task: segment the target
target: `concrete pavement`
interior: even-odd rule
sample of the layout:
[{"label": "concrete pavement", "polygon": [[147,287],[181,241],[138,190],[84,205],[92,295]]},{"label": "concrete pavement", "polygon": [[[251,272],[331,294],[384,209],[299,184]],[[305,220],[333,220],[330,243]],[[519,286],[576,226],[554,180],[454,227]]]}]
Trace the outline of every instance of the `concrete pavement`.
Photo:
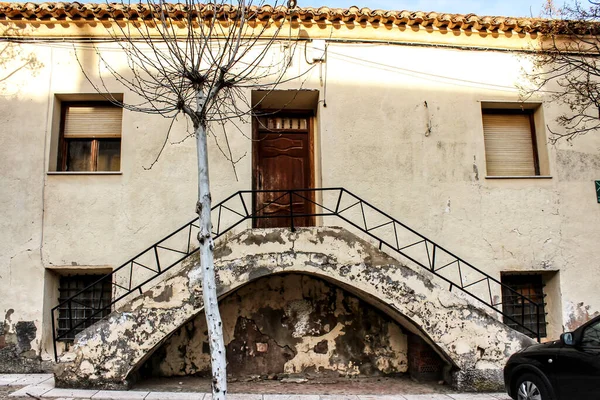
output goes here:
[{"label": "concrete pavement", "polygon": [[[185,392],[139,391],[136,390],[122,391],[66,389],[55,388],[53,374],[0,374],[0,386],[15,387],[15,391],[10,391],[9,398],[43,398],[63,400],[73,399],[116,400],[211,400],[211,393]],[[438,394],[365,395],[304,395],[282,394],[228,394],[227,399],[232,400],[510,400],[507,394],[500,393],[443,393]]]}]

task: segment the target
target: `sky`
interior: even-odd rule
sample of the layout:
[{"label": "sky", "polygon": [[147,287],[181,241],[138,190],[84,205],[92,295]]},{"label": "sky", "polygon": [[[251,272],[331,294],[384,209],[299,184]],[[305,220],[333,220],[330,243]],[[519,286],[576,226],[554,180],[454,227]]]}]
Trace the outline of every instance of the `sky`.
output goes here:
[{"label": "sky", "polygon": [[345,8],[355,5],[361,7],[368,7],[372,9],[397,10],[422,11],[431,11],[466,14],[473,13],[480,15],[511,16],[528,16],[539,17],[545,0],[298,0],[298,6],[303,7],[317,7],[325,5],[332,7],[340,7]]}]

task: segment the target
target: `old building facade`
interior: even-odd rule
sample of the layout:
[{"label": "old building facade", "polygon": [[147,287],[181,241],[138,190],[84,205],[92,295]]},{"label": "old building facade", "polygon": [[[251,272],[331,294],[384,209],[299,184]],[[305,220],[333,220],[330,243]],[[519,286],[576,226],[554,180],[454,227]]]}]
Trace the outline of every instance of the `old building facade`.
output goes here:
[{"label": "old building facade", "polygon": [[[241,122],[227,134],[236,168],[222,155],[223,133],[211,138],[209,160],[215,213],[217,273],[230,371],[234,375],[325,374],[359,376],[410,374],[425,379],[429,376],[471,390],[499,387],[505,357],[532,341],[515,329],[545,341],[575,328],[599,312],[600,202],[594,183],[600,179],[600,137],[592,132],[572,142],[549,143],[549,129],[560,130],[554,120],[567,110],[538,93],[523,101],[518,87],[526,86],[544,21],[413,12],[387,12],[364,9],[264,9],[260,10],[267,20],[286,25],[287,37],[271,46],[273,57],[290,57],[289,79],[271,93],[245,91],[247,104],[277,112]],[[131,13],[131,9],[118,6],[73,3],[3,4],[0,11],[6,43],[16,55],[2,65],[12,76],[2,81],[0,151],[1,221],[0,260],[0,372],[34,371],[50,368],[58,355],[57,378],[65,386],[124,387],[143,374],[169,376],[207,373],[208,359],[194,248],[194,225],[183,225],[193,219],[197,193],[196,150],[185,119],[176,121],[167,140],[170,121],[161,117],[124,110],[106,101],[106,94],[128,103],[136,96],[114,79],[97,54],[125,75],[128,65],[118,44],[107,35],[111,12]],[[88,321],[96,323],[75,338],[72,326]],[[95,286],[76,302],[63,302],[95,282]],[[254,190],[308,189],[315,191],[250,193]],[[90,303],[98,310],[107,305],[114,313],[89,311]]]}]

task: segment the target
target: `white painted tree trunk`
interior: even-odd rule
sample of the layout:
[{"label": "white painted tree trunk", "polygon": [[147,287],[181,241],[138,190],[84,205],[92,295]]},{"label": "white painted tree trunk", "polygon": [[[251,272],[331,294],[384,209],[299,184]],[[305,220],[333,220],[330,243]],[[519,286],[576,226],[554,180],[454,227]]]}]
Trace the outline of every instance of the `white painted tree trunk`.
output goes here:
[{"label": "white painted tree trunk", "polygon": [[226,357],[222,329],[222,323],[218,306],[213,253],[214,245],[212,236],[211,209],[211,199],[209,178],[206,127],[202,122],[195,130],[198,160],[198,198],[197,211],[199,215],[199,224],[200,230],[198,236],[203,281],[203,295],[204,307],[208,329],[208,336],[211,356],[213,400],[225,400],[227,391],[226,370]]}]

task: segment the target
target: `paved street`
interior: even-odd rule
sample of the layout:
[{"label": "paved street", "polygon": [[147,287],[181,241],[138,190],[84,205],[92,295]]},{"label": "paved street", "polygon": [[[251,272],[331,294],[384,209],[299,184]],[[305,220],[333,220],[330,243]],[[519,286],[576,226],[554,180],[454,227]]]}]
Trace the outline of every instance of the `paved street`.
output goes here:
[{"label": "paved street", "polygon": [[[435,385],[422,385],[412,382],[382,378],[384,379],[315,384],[283,384],[276,382],[231,382],[228,399],[233,400],[511,400],[506,394],[498,393],[487,394],[479,393],[456,393],[443,386],[438,386],[438,393]],[[191,382],[202,382],[202,379],[184,378],[177,380],[171,380],[177,387],[165,380],[155,380],[144,382],[135,389],[128,391],[111,391],[60,389],[54,387],[54,381],[51,374],[13,375],[0,375],[0,399],[29,400],[37,398],[65,400],[72,399],[125,400],[210,400],[211,395],[195,389],[204,387],[203,383],[196,385]],[[246,389],[251,394],[237,393],[239,389]],[[399,394],[388,394],[394,390]],[[314,394],[316,393],[333,393],[331,394]],[[278,389],[282,393],[274,393]]]}]

